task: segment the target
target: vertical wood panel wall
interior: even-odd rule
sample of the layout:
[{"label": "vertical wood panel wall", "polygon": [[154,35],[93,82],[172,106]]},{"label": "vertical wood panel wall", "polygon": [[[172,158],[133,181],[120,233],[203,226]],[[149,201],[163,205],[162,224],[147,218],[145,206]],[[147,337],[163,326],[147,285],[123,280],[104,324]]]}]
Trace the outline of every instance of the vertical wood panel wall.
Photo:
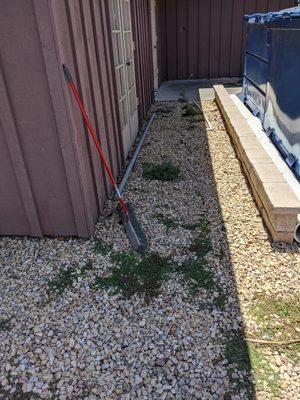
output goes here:
[{"label": "vertical wood panel wall", "polygon": [[68,65],[78,86],[92,121],[96,128],[116,176],[124,160],[120,134],[108,9],[107,0],[1,0],[0,5],[0,168],[0,235],[43,235],[88,236],[92,234],[94,226],[110,189],[94,148],[86,132],[74,101],[70,96],[62,70],[62,62]]},{"label": "vertical wood panel wall", "polygon": [[137,94],[139,101],[139,117],[141,123],[143,121],[150,106],[153,100],[154,89],[153,66],[151,20],[151,7],[150,0],[131,0],[131,7],[133,30],[133,36],[135,44],[135,58],[136,74]]},{"label": "vertical wood panel wall", "polygon": [[235,77],[242,75],[245,39],[245,28],[243,16],[250,13],[273,11],[294,6],[294,0],[158,0],[157,9],[158,45],[159,81],[185,79]]}]

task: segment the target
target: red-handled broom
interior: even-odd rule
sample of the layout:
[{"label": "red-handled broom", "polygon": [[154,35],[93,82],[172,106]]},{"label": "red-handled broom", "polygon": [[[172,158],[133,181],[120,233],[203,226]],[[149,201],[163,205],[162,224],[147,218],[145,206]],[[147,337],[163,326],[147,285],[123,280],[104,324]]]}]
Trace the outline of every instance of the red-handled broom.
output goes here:
[{"label": "red-handled broom", "polygon": [[63,70],[71,90],[75,98],[81,112],[83,119],[88,131],[91,136],[96,148],[103,166],[116,193],[119,202],[121,219],[127,235],[134,250],[143,253],[147,251],[148,246],[147,239],[141,227],[136,218],[133,207],[129,203],[125,201],[119,190],[111,169],[107,161],[103,150],[87,114],[71,74],[69,70],[65,64],[63,64]]}]

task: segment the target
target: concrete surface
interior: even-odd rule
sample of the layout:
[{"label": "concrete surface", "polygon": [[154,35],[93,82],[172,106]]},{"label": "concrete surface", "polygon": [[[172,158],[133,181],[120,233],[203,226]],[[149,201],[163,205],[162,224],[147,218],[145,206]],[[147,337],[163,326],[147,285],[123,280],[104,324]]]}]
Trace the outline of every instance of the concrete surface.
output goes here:
[{"label": "concrete surface", "polygon": [[185,97],[189,101],[195,101],[199,100],[199,93],[202,101],[213,100],[215,96],[214,94],[213,85],[216,84],[221,84],[225,85],[227,90],[229,94],[236,94],[241,92],[240,78],[229,78],[227,79],[218,79],[210,80],[206,79],[196,80],[181,80],[167,81],[162,83],[157,92],[155,98],[156,101],[176,101],[180,98]]}]

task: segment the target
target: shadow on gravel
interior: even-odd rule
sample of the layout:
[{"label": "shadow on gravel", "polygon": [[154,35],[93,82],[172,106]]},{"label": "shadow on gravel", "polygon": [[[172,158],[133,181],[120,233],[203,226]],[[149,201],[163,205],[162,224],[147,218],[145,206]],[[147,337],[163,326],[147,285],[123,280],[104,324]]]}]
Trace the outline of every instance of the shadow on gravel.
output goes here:
[{"label": "shadow on gravel", "polygon": [[[242,313],[240,307],[235,275],[233,268],[224,220],[220,206],[219,197],[208,140],[208,135],[216,134],[215,130],[207,132],[206,125],[203,120],[200,130],[199,127],[196,132],[200,134],[199,161],[202,166],[202,185],[197,188],[197,194],[203,199],[203,210],[212,228],[210,233],[212,245],[212,262],[217,271],[214,271],[218,277],[219,281],[218,285],[222,287],[226,297],[224,301],[222,330],[220,337],[220,341],[222,341],[224,351],[223,355],[229,379],[229,386],[224,396],[224,400],[239,399],[256,400],[256,394],[252,364],[256,362],[256,356],[255,347],[249,346],[244,339],[245,335]],[[223,169],[222,174],[230,174],[230,161],[226,166],[226,161],[224,157]],[[211,398],[223,398],[217,396]]]}]

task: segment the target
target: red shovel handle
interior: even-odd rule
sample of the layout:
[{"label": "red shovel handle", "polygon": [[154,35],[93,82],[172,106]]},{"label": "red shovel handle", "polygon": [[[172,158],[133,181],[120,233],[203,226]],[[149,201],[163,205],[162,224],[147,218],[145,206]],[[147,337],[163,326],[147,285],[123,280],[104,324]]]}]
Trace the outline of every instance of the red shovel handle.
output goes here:
[{"label": "red shovel handle", "polygon": [[101,161],[113,187],[118,197],[120,205],[124,212],[127,214],[128,212],[125,202],[123,198],[120,194],[114,177],[110,167],[109,166],[102,148],[87,114],[85,110],[84,106],[77,89],[73,81],[72,76],[69,70],[65,64],[63,64],[63,70],[67,80],[70,88],[75,98],[80,110],[85,124],[88,130],[89,134],[90,134],[98,152]]}]

